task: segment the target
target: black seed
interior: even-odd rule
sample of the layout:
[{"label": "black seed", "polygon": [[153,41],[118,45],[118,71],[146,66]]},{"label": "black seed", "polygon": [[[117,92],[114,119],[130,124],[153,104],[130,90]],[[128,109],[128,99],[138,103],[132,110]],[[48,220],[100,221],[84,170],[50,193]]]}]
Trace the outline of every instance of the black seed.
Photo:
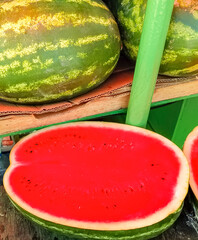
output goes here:
[{"label": "black seed", "polygon": [[131,187],[130,186],[130,191],[133,192],[135,190]]},{"label": "black seed", "polygon": [[115,205],[114,203],[114,207],[117,207],[116,203]]},{"label": "black seed", "polygon": [[151,166],[154,166],[154,164],[151,164]]},{"label": "black seed", "polygon": [[163,180],[165,180],[165,178],[160,178]]},{"label": "black seed", "polygon": [[34,152],[32,151],[31,149],[30,153]]}]

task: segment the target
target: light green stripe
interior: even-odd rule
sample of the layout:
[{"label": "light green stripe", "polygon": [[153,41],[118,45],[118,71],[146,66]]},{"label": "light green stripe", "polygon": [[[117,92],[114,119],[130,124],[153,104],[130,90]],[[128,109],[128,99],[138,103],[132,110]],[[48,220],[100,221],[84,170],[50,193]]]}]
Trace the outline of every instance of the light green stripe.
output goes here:
[{"label": "light green stripe", "polygon": [[[171,38],[171,36],[174,36],[174,38],[184,41],[197,40],[198,42],[198,32],[197,32],[189,26],[179,21],[180,22],[173,22],[175,21],[171,22],[168,33],[167,38]],[[197,47],[198,49],[198,45],[197,43]]]},{"label": "light green stripe", "polygon": [[[0,13],[6,13],[8,11],[13,11],[15,8],[20,7],[27,7],[31,4],[32,4],[40,2],[53,2],[53,0],[13,0],[15,1],[5,2],[0,4]],[[66,3],[71,3],[84,4],[84,3],[88,4],[93,7],[97,7],[103,9],[108,10],[108,9],[104,4],[91,1],[92,0],[67,0]]]},{"label": "light green stripe", "polygon": [[84,3],[88,4],[93,7],[97,7],[110,11],[108,9],[104,4],[95,2],[91,0],[67,0],[67,3],[72,3],[83,4],[84,6]]},{"label": "light green stripe", "polygon": [[54,0],[13,0],[11,1],[0,3],[0,13],[4,13],[8,11],[12,11],[17,7],[26,7],[33,3],[44,2],[51,2]]},{"label": "light green stripe", "polygon": [[7,76],[9,71],[14,71],[14,74],[17,75],[22,75],[27,73],[33,70],[42,69],[46,69],[51,65],[53,64],[53,60],[52,58],[46,59],[46,60],[42,62],[39,56],[35,57],[37,58],[33,58],[31,62],[27,60],[21,61],[15,61],[10,64],[4,65],[0,65],[0,77],[2,77],[6,82],[6,78]]},{"label": "light green stripe", "polygon": [[80,46],[89,44],[105,40],[109,37],[108,34],[100,34],[98,35],[88,36],[81,38],[75,39],[77,40],[71,39],[60,39],[59,41],[55,43],[49,42],[45,42],[35,43],[30,45],[24,48],[22,44],[18,44],[16,48],[8,49],[7,48],[4,52],[0,53],[0,61],[4,61],[7,57],[7,59],[12,59],[18,56],[22,58],[22,57],[34,54],[39,50],[48,51],[54,51],[58,49],[69,48],[67,47],[75,46],[80,47]]},{"label": "light green stripe", "polygon": [[[192,49],[182,48],[177,51],[169,49],[165,49],[163,57],[161,63],[163,65],[168,63],[175,62],[178,58],[179,57],[187,59],[188,56],[190,56],[189,62],[190,61],[191,63],[191,58],[194,56],[198,56],[198,49]],[[186,59],[186,63],[188,63],[187,61]]]},{"label": "light green stripe", "polygon": [[119,56],[119,54],[116,54],[109,59],[109,60],[104,63],[103,62],[103,66],[109,65],[112,64],[116,59],[116,62]]},{"label": "light green stripe", "polygon": [[68,24],[69,27],[83,26],[87,23],[92,23],[101,25],[105,26],[109,26],[116,23],[113,18],[108,18],[92,16],[84,16],[79,14],[73,13],[74,14],[69,14],[65,12],[59,12],[52,15],[53,14],[44,14],[40,15],[36,18],[33,18],[29,16],[20,19],[16,22],[7,22],[1,25],[0,30],[0,37],[6,37],[6,35],[10,32],[8,31],[13,31],[14,33],[19,35],[21,34],[25,34],[27,30],[31,30],[33,31],[38,30],[41,25],[48,30],[50,30],[56,27],[66,26],[64,25]]},{"label": "light green stripe", "polygon": [[49,77],[45,79],[42,79],[42,80],[30,83],[20,83],[13,85],[8,86],[4,91],[6,93],[17,93],[31,91],[29,92],[39,89],[40,86],[44,85],[53,86],[57,84],[70,82],[72,80],[77,79],[80,75],[85,76],[91,76],[97,68],[98,67],[94,65],[90,65],[87,69],[84,70],[74,69],[66,73],[65,76],[65,78],[63,74],[56,74]]}]

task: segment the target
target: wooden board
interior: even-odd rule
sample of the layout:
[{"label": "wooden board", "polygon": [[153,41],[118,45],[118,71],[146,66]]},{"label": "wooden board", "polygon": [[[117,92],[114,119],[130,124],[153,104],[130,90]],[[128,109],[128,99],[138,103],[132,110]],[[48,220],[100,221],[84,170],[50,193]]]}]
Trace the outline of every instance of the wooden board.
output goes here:
[{"label": "wooden board", "polygon": [[[0,136],[11,133],[44,126],[62,122],[64,122],[109,112],[127,108],[129,99],[132,79],[132,74],[128,72],[123,73],[117,73],[117,75],[113,75],[105,84],[89,93],[65,103],[65,102],[50,106],[40,106],[41,110],[38,111],[39,107],[29,106],[24,110],[24,106],[17,106],[9,105],[8,109],[12,108],[12,111],[1,111],[4,105],[0,105]],[[158,102],[166,100],[178,98],[198,94],[198,76],[180,79],[176,78],[159,77],[156,86],[152,102]],[[32,109],[27,112],[27,108]],[[58,105],[58,108],[54,107]]]},{"label": "wooden board", "polygon": [[[11,204],[5,192],[4,188],[0,185],[0,240],[66,240],[68,239],[64,236],[48,230],[34,224],[22,216]],[[198,239],[198,232],[196,231],[198,224],[197,220],[194,218],[194,214],[192,210],[192,207],[187,205],[183,210],[179,218],[176,222],[171,228],[161,235],[152,240],[188,240],[186,239],[194,240]]]}]

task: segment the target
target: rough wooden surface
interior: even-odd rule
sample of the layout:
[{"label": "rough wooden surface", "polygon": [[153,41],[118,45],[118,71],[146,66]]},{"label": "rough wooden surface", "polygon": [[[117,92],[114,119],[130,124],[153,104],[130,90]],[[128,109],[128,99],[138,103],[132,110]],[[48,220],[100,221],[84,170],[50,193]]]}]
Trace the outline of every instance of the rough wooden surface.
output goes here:
[{"label": "rough wooden surface", "polygon": [[[28,220],[23,217],[11,204],[5,192],[3,187],[1,185],[0,190],[0,240],[66,240],[67,238],[62,235],[57,235],[57,233],[51,232],[34,224]],[[191,206],[187,203],[181,214],[179,218],[176,222],[173,227],[172,227],[163,234],[153,239],[154,240],[198,240],[198,222],[195,218]]]}]

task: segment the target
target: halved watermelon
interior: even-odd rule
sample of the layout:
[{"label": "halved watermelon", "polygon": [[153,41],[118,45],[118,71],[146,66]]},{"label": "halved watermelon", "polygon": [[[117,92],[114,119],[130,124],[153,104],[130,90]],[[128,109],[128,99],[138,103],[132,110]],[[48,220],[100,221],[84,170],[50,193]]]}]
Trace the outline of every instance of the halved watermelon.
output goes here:
[{"label": "halved watermelon", "polygon": [[11,164],[4,176],[4,186],[12,202],[21,212],[34,221],[46,227],[58,230],[71,237],[79,239],[148,239],[161,233],[174,223],[182,208],[182,204],[188,190],[189,170],[187,161],[182,151],[175,145],[164,137],[144,129],[116,123],[94,122],[78,122],[44,129],[30,135],[21,140],[13,149],[10,156]]},{"label": "halved watermelon", "polygon": [[183,150],[188,160],[190,168],[190,185],[193,192],[198,202],[198,127],[197,127],[188,135],[184,144]]}]

